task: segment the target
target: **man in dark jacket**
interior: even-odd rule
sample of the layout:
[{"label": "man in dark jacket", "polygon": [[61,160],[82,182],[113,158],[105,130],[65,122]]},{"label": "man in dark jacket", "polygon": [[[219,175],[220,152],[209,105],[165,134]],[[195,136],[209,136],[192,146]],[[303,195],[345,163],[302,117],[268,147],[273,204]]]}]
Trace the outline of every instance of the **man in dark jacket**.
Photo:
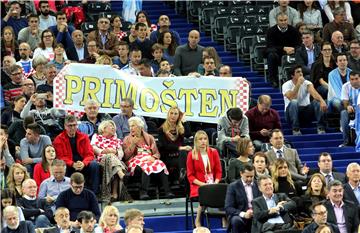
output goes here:
[{"label": "man in dark jacket", "polygon": [[255,171],[253,166],[246,164],[241,169],[240,176],[241,174],[241,179],[233,182],[228,187],[226,195],[225,204],[225,209],[228,221],[230,222],[229,228],[231,228],[233,233],[241,233],[250,232],[251,228],[252,217],[253,217],[252,205],[251,203],[253,199],[261,195],[256,183],[255,184],[254,179]]},{"label": "man in dark jacket", "polygon": [[312,211],[312,216],[314,221],[309,225],[305,227],[305,228],[302,233],[314,233],[319,226],[322,225],[326,224],[327,225],[331,228],[333,233],[340,233],[338,227],[335,225],[327,222],[327,210],[325,206],[320,202],[318,203],[316,203],[311,207]]},{"label": "man in dark jacket", "polygon": [[4,233],[35,233],[35,229],[33,225],[30,221],[19,221],[19,217],[18,208],[14,206],[7,206],[3,211],[3,217],[5,221],[8,225],[2,229],[1,232]]}]

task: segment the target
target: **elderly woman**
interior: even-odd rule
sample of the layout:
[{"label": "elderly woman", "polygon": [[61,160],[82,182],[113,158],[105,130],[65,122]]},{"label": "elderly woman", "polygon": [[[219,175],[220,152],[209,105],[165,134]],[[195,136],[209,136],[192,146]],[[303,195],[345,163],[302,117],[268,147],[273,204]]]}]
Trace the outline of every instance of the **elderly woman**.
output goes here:
[{"label": "elderly woman", "polygon": [[124,138],[124,159],[128,166],[128,170],[130,171],[130,175],[134,175],[136,169],[141,171],[141,182],[140,199],[144,200],[149,199],[148,191],[148,187],[150,183],[150,175],[157,172],[160,176],[165,193],[166,197],[171,198],[175,195],[171,193],[168,182],[168,171],[166,166],[163,161],[160,160],[160,155],[156,145],[154,137],[144,131],[144,122],[138,117],[131,117],[128,121],[130,130],[130,134]]},{"label": "elderly woman", "polygon": [[97,160],[103,168],[102,189],[102,199],[107,202],[111,191],[111,201],[114,201],[118,199],[123,200],[130,198],[124,185],[123,181],[125,174],[126,170],[126,166],[122,160],[124,154],[122,148],[122,141],[116,137],[116,127],[115,123],[111,120],[106,120],[101,122],[98,128],[98,134],[95,133],[92,138],[91,143]]}]

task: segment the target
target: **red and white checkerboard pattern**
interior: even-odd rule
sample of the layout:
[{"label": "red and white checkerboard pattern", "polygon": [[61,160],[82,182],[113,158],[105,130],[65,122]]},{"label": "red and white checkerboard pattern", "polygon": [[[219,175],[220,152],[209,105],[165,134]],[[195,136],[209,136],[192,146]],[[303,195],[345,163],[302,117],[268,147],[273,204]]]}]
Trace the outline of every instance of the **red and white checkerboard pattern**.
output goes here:
[{"label": "red and white checkerboard pattern", "polygon": [[[54,108],[63,109],[65,109],[64,101],[65,99],[66,86],[66,82],[64,76],[68,68],[68,65],[66,65],[58,74],[55,78],[54,81]],[[84,112],[82,111],[73,110],[69,109],[66,109],[67,113],[73,115],[75,115],[79,120],[84,114]]]},{"label": "red and white checkerboard pattern", "polygon": [[160,173],[161,171],[165,171],[163,172],[168,175],[169,173],[166,166],[164,162],[158,159],[157,159],[153,162],[149,162],[146,158],[152,155],[148,152],[150,148],[146,145],[144,145],[144,150],[138,152],[138,154],[129,161],[128,167],[128,171],[129,171],[131,176],[133,176],[135,171],[135,169],[138,165],[147,175],[149,175],[153,173]]},{"label": "red and white checkerboard pattern", "polygon": [[236,78],[235,84],[237,89],[239,90],[239,94],[237,96],[236,102],[237,106],[241,108],[243,112],[246,112],[248,110],[249,96],[249,85],[248,81],[244,78]]}]

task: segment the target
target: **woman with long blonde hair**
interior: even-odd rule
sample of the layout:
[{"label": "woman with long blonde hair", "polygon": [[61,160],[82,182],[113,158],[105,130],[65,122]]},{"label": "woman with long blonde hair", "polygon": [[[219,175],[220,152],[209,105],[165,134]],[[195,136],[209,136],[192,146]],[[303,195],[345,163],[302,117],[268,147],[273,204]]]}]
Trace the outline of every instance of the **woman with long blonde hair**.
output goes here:
[{"label": "woman with long blonde hair", "polygon": [[177,106],[174,106],[169,109],[165,122],[160,126],[159,131],[158,142],[160,154],[162,155],[162,159],[168,168],[169,169],[174,170],[169,174],[172,174],[171,178],[176,181],[179,177],[179,173],[181,168],[186,168],[186,159],[187,153],[193,148],[189,145],[184,145],[184,137],[188,137],[192,134],[188,123],[183,121],[183,114]]},{"label": "woman with long blonde hair", "polygon": [[[218,152],[216,149],[209,147],[209,142],[208,137],[205,131],[200,130],[196,132],[194,139],[194,148],[189,153],[187,157],[187,175],[190,186],[190,198],[198,199],[198,193],[199,187],[204,185],[218,183],[220,182],[222,175],[222,170],[221,166]],[[202,208],[203,207],[199,206],[197,212],[195,224],[196,228],[201,226],[201,216]]]},{"label": "woman with long blonde hair", "polygon": [[274,188],[274,192],[277,193],[283,193],[287,194],[287,196],[291,198],[292,197],[297,196],[297,190],[288,167],[288,163],[285,159],[281,158],[278,158],[273,164],[271,168],[272,182],[273,180]]},{"label": "woman with long blonde hair", "polygon": [[29,174],[27,171],[26,167],[18,163],[14,163],[10,168],[7,178],[7,182],[9,190],[13,192],[15,194],[16,198],[18,198],[22,196],[22,184],[25,180],[30,178]]}]

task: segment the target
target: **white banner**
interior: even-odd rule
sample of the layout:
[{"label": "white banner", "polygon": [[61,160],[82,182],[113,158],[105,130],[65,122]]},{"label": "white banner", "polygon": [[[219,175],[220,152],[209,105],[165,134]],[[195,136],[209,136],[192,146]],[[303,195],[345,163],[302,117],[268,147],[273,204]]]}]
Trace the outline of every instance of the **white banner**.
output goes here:
[{"label": "white banner", "polygon": [[228,109],[235,106],[240,107],[244,112],[248,110],[249,90],[248,82],[244,78],[238,77],[225,78],[223,77],[205,77],[195,78],[183,76],[184,77],[166,77],[168,78],[131,76],[109,66],[73,63],[66,66],[54,80],[54,107],[66,110],[72,112],[83,112],[85,102],[90,99],[93,99],[100,103],[100,112],[105,113],[120,113],[120,101],[125,98],[132,98],[135,103],[135,113],[144,116],[160,118],[166,118],[167,111],[171,106],[176,105],[184,112],[188,121],[192,121],[213,123],[217,123],[219,117]]}]

